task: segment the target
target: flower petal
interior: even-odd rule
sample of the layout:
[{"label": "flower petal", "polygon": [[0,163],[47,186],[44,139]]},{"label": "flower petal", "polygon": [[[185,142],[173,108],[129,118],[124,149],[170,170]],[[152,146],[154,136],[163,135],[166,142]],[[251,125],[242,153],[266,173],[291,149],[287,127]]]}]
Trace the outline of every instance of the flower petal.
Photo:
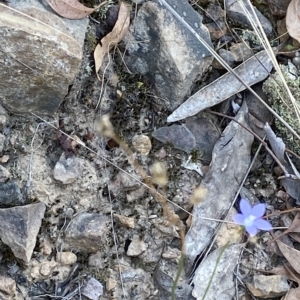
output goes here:
[{"label": "flower petal", "polygon": [[258,229],[253,225],[254,226],[250,226],[246,227],[246,231],[248,232],[250,236],[254,236],[258,233]]},{"label": "flower petal", "polygon": [[245,218],[243,214],[237,214],[232,217],[232,218],[235,223],[240,225],[244,225]]},{"label": "flower petal", "polygon": [[251,206],[247,200],[242,198],[240,201],[240,209],[242,213],[245,217],[249,216],[251,213],[251,208],[252,210]]},{"label": "flower petal", "polygon": [[267,221],[263,219],[256,219],[254,222],[254,227],[255,225],[258,229],[268,231],[273,229],[273,228],[269,221]]},{"label": "flower petal", "polygon": [[266,205],[262,203],[255,205],[251,210],[251,215],[253,215],[258,218],[262,217],[265,213],[266,209]]}]

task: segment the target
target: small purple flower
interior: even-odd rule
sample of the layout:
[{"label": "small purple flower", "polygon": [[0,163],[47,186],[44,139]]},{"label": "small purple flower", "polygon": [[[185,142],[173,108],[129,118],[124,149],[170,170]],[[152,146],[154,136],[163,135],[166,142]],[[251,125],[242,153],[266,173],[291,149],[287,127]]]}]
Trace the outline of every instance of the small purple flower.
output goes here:
[{"label": "small purple flower", "polygon": [[255,205],[252,207],[246,199],[241,199],[240,202],[240,211],[242,212],[233,216],[233,221],[239,225],[243,225],[250,236],[255,236],[258,232],[258,230],[263,230],[267,231],[272,230],[272,227],[270,223],[262,218],[265,213],[266,209],[265,204],[259,204]]}]

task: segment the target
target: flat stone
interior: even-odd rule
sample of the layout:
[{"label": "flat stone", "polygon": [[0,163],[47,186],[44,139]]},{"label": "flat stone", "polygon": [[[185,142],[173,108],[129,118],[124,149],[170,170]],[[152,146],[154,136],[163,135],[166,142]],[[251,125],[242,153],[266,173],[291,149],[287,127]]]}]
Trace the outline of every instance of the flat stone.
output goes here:
[{"label": "flat stone", "polygon": [[[11,175],[8,169],[7,169],[1,165],[0,166],[0,183],[3,182],[7,181],[11,176]],[[1,187],[0,189],[0,195],[1,193]],[[1,203],[1,199],[0,201]]]},{"label": "flat stone", "polygon": [[16,0],[8,1],[8,7],[1,6],[0,31],[0,42],[1,46],[0,59],[0,97],[5,108],[13,112],[53,115],[56,110],[68,92],[68,88],[78,73],[82,57],[82,47],[89,18],[78,20],[71,20],[59,17],[48,5],[45,1],[26,0],[22,1]]},{"label": "flat stone", "polygon": [[139,235],[134,235],[130,244],[128,248],[127,255],[130,256],[137,256],[144,252],[148,247],[147,243],[146,243],[141,239],[140,239]]},{"label": "flat stone", "polygon": [[82,290],[82,294],[86,297],[91,300],[98,300],[99,298],[103,293],[103,286],[99,281],[94,278],[90,278],[87,283],[83,288]]},{"label": "flat stone", "polygon": [[65,243],[71,248],[78,250],[82,250],[91,253],[95,253],[99,250],[103,248],[103,244],[105,240],[105,234],[107,234],[109,230],[109,219],[105,216],[98,214],[82,213],[74,218],[71,222],[68,228],[65,233]]},{"label": "flat stone", "polygon": [[152,133],[152,137],[164,143],[170,143],[176,148],[180,150],[182,150],[188,153],[189,153],[195,148],[196,144],[195,138],[194,136],[188,128],[183,125],[180,125],[175,124],[166,127],[162,127],[156,130]]},{"label": "flat stone", "polygon": [[64,184],[69,184],[76,180],[80,175],[82,171],[82,166],[81,161],[78,157],[74,156],[69,156],[71,157],[66,158],[65,153],[63,153],[60,158],[60,159],[56,164],[54,168],[53,173],[54,178]]},{"label": "flat stone", "polygon": [[210,161],[212,156],[212,152],[215,144],[219,138],[221,134],[221,130],[217,126],[210,118],[206,117],[191,117],[186,119],[186,126],[191,132],[195,138],[196,144],[195,148],[201,152],[201,159],[208,161]]},{"label": "flat stone", "polygon": [[25,203],[25,199],[22,195],[21,191],[17,183],[15,182],[1,183],[0,181],[0,206],[5,207],[11,206],[24,205]]},{"label": "flat stone", "polygon": [[30,261],[33,250],[36,244],[36,240],[46,208],[45,203],[34,203],[29,205],[10,208],[4,209],[0,209],[0,237],[3,242],[10,247],[13,253],[17,258],[21,259],[27,263]]},{"label": "flat stone", "polygon": [[[139,10],[135,19],[128,33],[125,37],[126,48],[128,55],[125,57],[126,63],[130,70],[145,76],[150,83],[152,83],[158,96],[164,99],[162,103],[167,109],[172,110],[182,103],[185,97],[190,91],[195,79],[201,77],[210,65],[212,61],[211,54],[196,37],[161,4],[150,1],[143,4]],[[202,23],[202,17],[189,5],[188,1],[182,0],[172,0],[168,2],[189,25],[210,45],[212,46],[208,30]]]},{"label": "flat stone", "polygon": [[[253,29],[250,23],[249,19],[245,13],[239,1],[233,0],[225,0],[226,11],[228,16],[241,25],[252,30],[254,30]],[[258,18],[261,23],[266,35],[270,35],[272,32],[273,28],[271,22],[263,15],[253,6],[253,8]],[[245,0],[242,0],[245,6],[249,13],[255,21],[255,16],[253,15],[252,10],[249,4],[249,1]]]},{"label": "flat stone", "polygon": [[263,275],[255,275],[248,280],[247,279],[246,285],[249,290],[254,297],[265,298],[276,298],[281,296],[288,292],[290,288],[286,278],[284,276],[280,275],[273,275],[269,276]]},{"label": "flat stone", "polygon": [[13,296],[15,294],[16,290],[16,283],[14,279],[8,277],[2,276],[0,276],[0,291],[6,294],[6,295]]},{"label": "flat stone", "polygon": [[74,264],[77,260],[77,255],[71,252],[58,252],[56,256],[56,261],[59,262],[64,265],[70,265]]}]

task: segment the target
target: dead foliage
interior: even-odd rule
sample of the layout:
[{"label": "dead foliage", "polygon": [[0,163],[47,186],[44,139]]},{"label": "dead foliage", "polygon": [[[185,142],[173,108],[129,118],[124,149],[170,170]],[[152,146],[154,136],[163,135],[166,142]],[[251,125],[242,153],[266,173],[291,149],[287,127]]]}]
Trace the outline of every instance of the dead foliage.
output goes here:
[{"label": "dead foliage", "polygon": [[125,3],[121,2],[119,10],[118,17],[117,21],[111,32],[101,39],[101,41],[96,47],[94,52],[95,66],[95,70],[97,75],[99,79],[98,72],[102,65],[103,60],[106,54],[115,46],[120,42],[127,32],[129,27],[130,22],[129,9]]},{"label": "dead foliage", "polygon": [[92,13],[96,10],[103,6],[106,2],[101,3],[101,4],[94,8],[90,8],[85,6],[78,1],[76,0],[46,0],[46,1],[51,7],[55,12],[63,17],[70,19],[80,19],[84,18]]},{"label": "dead foliage", "polygon": [[286,19],[286,24],[289,35],[291,36],[299,42],[300,42],[300,25],[299,27],[300,21],[300,1],[298,0],[292,0],[289,5],[287,10]]}]

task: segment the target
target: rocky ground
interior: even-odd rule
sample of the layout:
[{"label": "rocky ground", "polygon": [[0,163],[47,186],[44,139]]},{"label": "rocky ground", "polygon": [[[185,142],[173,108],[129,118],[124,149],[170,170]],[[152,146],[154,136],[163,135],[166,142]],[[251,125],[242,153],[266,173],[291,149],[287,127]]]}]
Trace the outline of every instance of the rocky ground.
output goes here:
[{"label": "rocky ground", "polygon": [[[240,234],[238,225],[229,224],[219,229],[218,223],[200,218],[224,219],[234,199],[247,198],[251,204],[266,203],[268,214],[295,207],[299,204],[298,181],[287,184],[277,178],[283,174],[272,157],[249,132],[250,127],[260,138],[264,136],[263,126],[265,122],[272,122],[273,116],[247,91],[227,100],[220,98],[212,110],[236,119],[243,127],[227,118],[206,110],[170,124],[167,120],[171,113],[190,96],[222,76],[226,72],[212,57],[202,44],[164,8],[151,1],[132,6],[128,32],[121,43],[105,59],[97,77],[94,71],[93,52],[97,43],[112,29],[117,19],[119,6],[109,2],[109,12],[93,13],[84,40],[84,53],[79,71],[66,96],[55,114],[13,112],[5,104],[0,110],[0,299],[171,299],[171,290],[177,274],[181,270],[175,299],[203,299],[203,292],[215,274],[211,292],[206,299],[250,299],[254,297],[268,299],[279,299],[298,283],[300,270],[295,263],[298,257],[299,239],[296,235],[284,235],[282,242],[295,252],[290,252],[271,241],[297,219],[296,214],[273,216],[272,225],[283,229],[272,232],[262,232],[246,245],[247,236]],[[241,28],[238,35],[231,34],[225,21],[224,9],[212,0],[189,4],[182,1],[176,3],[184,18],[234,68],[253,54],[248,48],[241,48],[251,30]],[[272,276],[266,272],[275,267],[279,269],[286,262],[285,257],[297,275],[293,277],[274,271]],[[267,34],[272,37],[275,22],[261,15],[260,19]],[[228,11],[233,25],[243,23],[235,13]],[[183,241],[186,246],[187,260],[181,265],[181,253]],[[258,53],[259,47],[249,37],[248,46]],[[273,9],[265,4],[259,7],[265,15]],[[263,86],[256,81],[254,89],[263,95]],[[227,218],[230,222],[236,210],[233,208]],[[285,141],[291,148],[294,144],[290,137]],[[285,138],[286,133],[278,131],[276,125],[275,132]],[[176,222],[169,215],[174,212],[178,218]],[[216,260],[221,268],[215,273]],[[187,234],[184,240],[179,234],[183,231]],[[281,56],[282,63],[287,63],[286,56]],[[296,166],[300,162],[291,156]]]}]

